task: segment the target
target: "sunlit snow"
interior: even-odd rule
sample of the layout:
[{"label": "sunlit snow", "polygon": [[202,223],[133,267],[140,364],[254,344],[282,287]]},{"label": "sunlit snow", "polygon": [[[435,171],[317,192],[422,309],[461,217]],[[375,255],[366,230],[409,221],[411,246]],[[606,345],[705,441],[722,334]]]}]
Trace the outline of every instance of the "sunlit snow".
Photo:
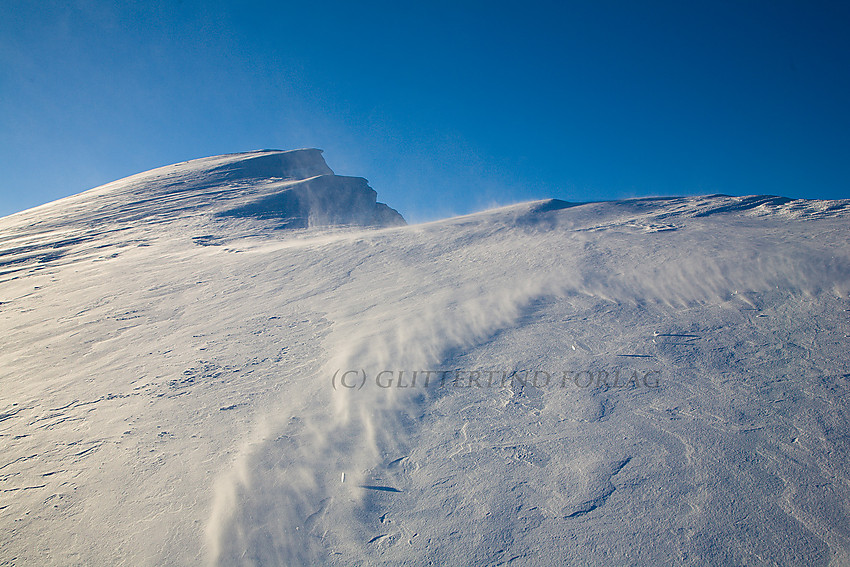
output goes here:
[{"label": "sunlit snow", "polygon": [[537,201],[409,227],[361,178],[334,176],[317,150],[251,152],[190,161],[140,174],[0,220],[0,565],[669,565],[850,565],[850,318],[850,201],[807,201],[765,196],[658,198],[589,203]]}]

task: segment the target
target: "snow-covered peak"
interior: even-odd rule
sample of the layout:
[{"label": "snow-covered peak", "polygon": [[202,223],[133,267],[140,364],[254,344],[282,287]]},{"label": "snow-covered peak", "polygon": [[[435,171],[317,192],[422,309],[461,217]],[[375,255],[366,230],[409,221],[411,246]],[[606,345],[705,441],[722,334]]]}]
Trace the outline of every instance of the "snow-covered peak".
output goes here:
[{"label": "snow-covered peak", "polygon": [[279,220],[278,227],[301,228],[330,225],[393,226],[407,224],[399,213],[376,200],[377,193],[369,187],[365,179],[333,175],[318,149],[301,149],[289,151],[266,150],[202,158],[146,171],[0,220],[0,228],[38,227],[38,230],[89,226],[160,223],[200,217],[211,219],[236,216]]}]

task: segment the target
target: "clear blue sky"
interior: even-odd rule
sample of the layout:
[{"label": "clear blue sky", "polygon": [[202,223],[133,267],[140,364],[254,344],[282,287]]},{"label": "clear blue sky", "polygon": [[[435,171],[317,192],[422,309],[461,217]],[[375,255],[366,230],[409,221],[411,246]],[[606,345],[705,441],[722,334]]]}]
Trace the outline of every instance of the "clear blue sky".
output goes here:
[{"label": "clear blue sky", "polygon": [[850,2],[778,0],[515,2],[264,2],[203,0],[130,2],[3,0],[0,10],[0,215],[8,214],[158,166],[204,156],[263,148],[320,147],[335,173],[367,177],[381,199],[415,221],[478,210],[496,204],[551,197],[577,201],[674,194],[772,194],[812,198],[850,198]]}]

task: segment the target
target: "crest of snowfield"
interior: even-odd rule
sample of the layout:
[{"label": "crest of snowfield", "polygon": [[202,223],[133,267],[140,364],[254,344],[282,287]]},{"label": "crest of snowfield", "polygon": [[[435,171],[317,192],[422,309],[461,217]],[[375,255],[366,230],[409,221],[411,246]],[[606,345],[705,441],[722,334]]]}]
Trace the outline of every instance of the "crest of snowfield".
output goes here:
[{"label": "crest of snowfield", "polygon": [[406,225],[404,218],[394,209],[376,201],[377,195],[364,178],[338,176],[328,167],[319,149],[301,149],[292,151],[264,150],[197,159],[147,171],[59,200],[0,219],[0,280],[74,261],[104,259],[129,246],[147,246],[157,238],[190,238],[199,246],[217,245],[242,236],[277,233],[281,229],[388,227]]},{"label": "crest of snowfield", "polygon": [[168,222],[174,220],[202,217],[206,219],[231,217],[272,220],[275,228],[303,228],[334,225],[366,227],[400,226],[407,224],[398,212],[384,204],[376,202],[377,194],[363,178],[338,176],[328,167],[319,149],[299,149],[290,151],[264,150],[197,159],[155,169],[118,180],[94,189],[20,213],[9,218],[21,221],[27,215],[43,229],[78,224],[95,225],[132,223],[132,225]]}]

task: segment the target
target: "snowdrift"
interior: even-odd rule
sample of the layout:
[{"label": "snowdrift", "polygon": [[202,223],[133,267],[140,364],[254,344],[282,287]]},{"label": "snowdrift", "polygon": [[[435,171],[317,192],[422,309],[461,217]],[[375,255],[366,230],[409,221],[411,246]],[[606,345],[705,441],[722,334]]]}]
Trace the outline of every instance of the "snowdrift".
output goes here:
[{"label": "snowdrift", "polygon": [[847,565],[850,560],[850,427],[848,351],[850,300],[849,201],[801,201],[769,196],[658,198],[596,203],[532,202],[414,226],[380,202],[363,179],[334,176],[317,150],[255,152],[195,160],[143,173],[0,220],[0,565],[375,565],[510,565],[713,564]]}]

